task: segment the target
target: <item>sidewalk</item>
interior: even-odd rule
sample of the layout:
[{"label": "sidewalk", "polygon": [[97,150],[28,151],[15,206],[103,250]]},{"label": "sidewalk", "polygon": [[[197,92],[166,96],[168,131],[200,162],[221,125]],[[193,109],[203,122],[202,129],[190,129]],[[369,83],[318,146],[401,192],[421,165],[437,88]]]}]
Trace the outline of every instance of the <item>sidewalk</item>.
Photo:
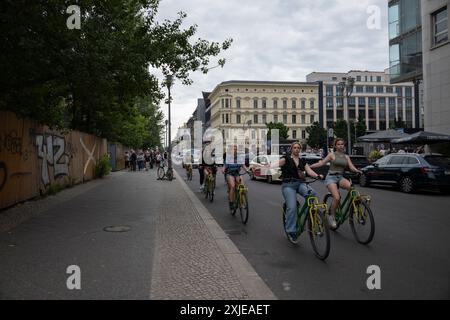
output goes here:
[{"label": "sidewalk", "polygon": [[[0,213],[0,222],[5,226],[7,222],[5,217],[23,216],[32,211],[34,216],[8,232],[0,231],[0,299],[239,299],[277,299],[196,197],[177,174],[174,181],[157,181],[155,170],[148,172],[116,172],[104,179],[66,190],[55,196]],[[79,265],[82,273],[82,290],[68,290],[66,268],[72,264]],[[106,232],[102,229],[107,226],[126,226],[132,228],[127,232]],[[34,212],[29,206],[41,208]]]}]

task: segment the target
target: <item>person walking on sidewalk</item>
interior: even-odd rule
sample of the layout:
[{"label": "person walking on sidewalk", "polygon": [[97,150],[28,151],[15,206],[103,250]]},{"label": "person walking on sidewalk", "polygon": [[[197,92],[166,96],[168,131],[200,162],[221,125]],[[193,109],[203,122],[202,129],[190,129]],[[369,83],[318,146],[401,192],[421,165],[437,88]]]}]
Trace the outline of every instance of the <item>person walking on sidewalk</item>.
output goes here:
[{"label": "person walking on sidewalk", "polygon": [[325,182],[329,191],[333,197],[333,201],[330,210],[330,214],[328,217],[330,226],[334,229],[337,227],[335,216],[336,210],[340,200],[341,199],[338,187],[349,190],[351,186],[350,182],[344,176],[344,171],[348,168],[353,172],[362,174],[363,173],[354,166],[349,156],[345,154],[345,141],[341,138],[337,138],[334,143],[334,153],[330,153],[322,160],[310,166],[312,168],[318,168],[325,165],[330,162],[329,170]]}]

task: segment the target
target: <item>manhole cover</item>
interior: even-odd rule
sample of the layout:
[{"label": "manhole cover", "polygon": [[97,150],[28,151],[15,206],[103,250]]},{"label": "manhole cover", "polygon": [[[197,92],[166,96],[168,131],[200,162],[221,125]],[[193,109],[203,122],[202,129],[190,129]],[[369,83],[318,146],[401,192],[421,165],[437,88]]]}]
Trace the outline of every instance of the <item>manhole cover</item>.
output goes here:
[{"label": "manhole cover", "polygon": [[105,227],[103,230],[107,232],[126,232],[131,230],[131,227],[127,226],[107,226],[109,227]]}]

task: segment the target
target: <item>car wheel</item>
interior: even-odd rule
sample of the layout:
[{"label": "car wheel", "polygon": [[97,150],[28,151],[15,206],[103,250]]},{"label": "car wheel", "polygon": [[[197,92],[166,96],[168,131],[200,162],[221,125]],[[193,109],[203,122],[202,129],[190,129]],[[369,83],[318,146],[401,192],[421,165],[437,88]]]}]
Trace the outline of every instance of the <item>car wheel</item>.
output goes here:
[{"label": "car wheel", "polygon": [[402,192],[407,193],[411,193],[414,189],[414,184],[413,180],[409,177],[403,177],[400,181],[400,188]]},{"label": "car wheel", "polygon": [[272,175],[268,174],[270,175],[267,175],[267,183],[272,184],[273,180]]},{"label": "car wheel", "polygon": [[367,187],[369,186],[369,182],[367,176],[364,174],[362,174],[359,178],[359,185],[362,187]]}]

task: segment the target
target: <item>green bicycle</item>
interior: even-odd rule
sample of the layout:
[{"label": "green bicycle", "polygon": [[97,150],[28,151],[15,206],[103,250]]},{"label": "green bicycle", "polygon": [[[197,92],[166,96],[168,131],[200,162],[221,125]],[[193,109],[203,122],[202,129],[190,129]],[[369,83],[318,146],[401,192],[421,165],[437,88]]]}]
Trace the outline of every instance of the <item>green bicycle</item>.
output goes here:
[{"label": "green bicycle", "polygon": [[204,188],[205,198],[208,199],[209,197],[210,202],[213,202],[214,198],[215,191],[216,181],[215,175],[213,173],[209,173],[205,178],[205,183]]},{"label": "green bicycle", "polygon": [[[348,218],[351,229],[356,241],[362,244],[367,244],[371,242],[374,236],[375,230],[375,223],[373,214],[370,208],[371,197],[367,195],[361,195],[358,190],[354,187],[352,182],[350,180],[351,187],[344,200],[340,202],[336,210],[336,220],[337,228],[329,228],[335,232]],[[327,204],[327,207],[330,208],[333,200],[332,194],[328,193],[324,198],[323,203]]]},{"label": "green bicycle", "polygon": [[[314,196],[308,196],[302,207],[297,200],[297,233],[299,237],[306,229],[308,231],[311,244],[316,256],[323,261],[328,257],[330,250],[330,239],[329,228],[325,218],[325,214],[327,211],[327,205],[324,203],[320,204],[318,198]],[[283,220],[283,225],[287,238],[291,243],[296,244],[296,242],[293,242],[286,231],[286,203],[283,203],[283,212],[282,216]],[[306,181],[307,184],[317,181],[319,179],[315,179],[310,181]]]},{"label": "green bicycle", "polygon": [[[249,215],[248,192],[248,188],[242,183],[242,179],[239,179],[239,182],[235,184],[235,197],[233,204],[233,208],[229,209],[232,216],[235,216],[236,213],[238,208],[239,208],[241,220],[242,223],[245,224],[248,222]],[[239,176],[241,176],[249,173],[247,172],[243,173],[239,173]]]}]

